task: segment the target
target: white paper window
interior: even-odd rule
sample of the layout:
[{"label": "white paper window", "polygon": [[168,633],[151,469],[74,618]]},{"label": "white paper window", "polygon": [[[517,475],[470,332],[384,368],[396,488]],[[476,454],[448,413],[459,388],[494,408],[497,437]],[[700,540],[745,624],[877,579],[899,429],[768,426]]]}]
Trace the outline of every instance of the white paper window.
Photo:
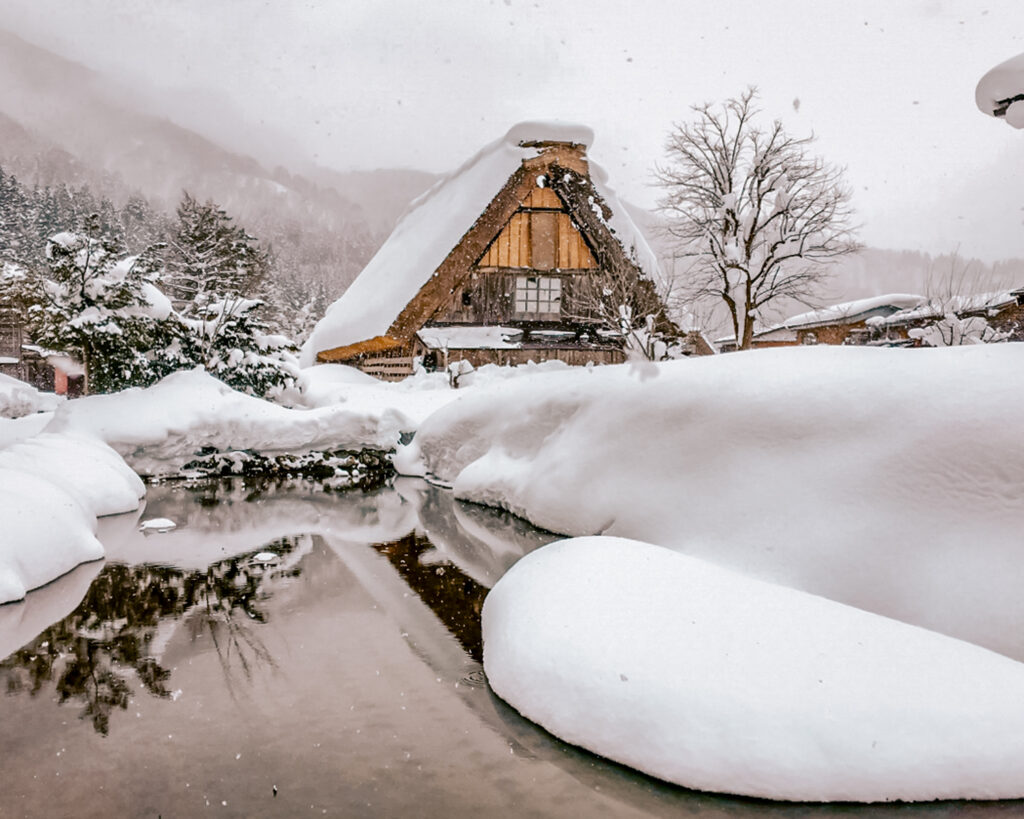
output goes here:
[{"label": "white paper window", "polygon": [[541,276],[517,276],[515,295],[515,315],[537,318],[552,318],[556,319],[560,318],[561,295],[561,281],[559,277]]}]

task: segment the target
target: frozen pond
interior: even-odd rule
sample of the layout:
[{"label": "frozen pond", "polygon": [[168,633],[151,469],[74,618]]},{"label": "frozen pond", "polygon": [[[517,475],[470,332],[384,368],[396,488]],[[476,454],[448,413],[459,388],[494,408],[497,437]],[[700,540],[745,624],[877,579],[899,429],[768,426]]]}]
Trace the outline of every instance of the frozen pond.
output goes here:
[{"label": "frozen pond", "polygon": [[[151,487],[144,511],[100,522],[108,561],[85,565],[19,603],[0,607],[0,727],[0,816],[193,816],[207,811],[224,816],[663,816],[972,815],[1019,815],[1021,803],[812,807],[706,795],[671,787],[567,746],[530,724],[489,694],[480,664],[479,612],[488,588],[522,555],[554,538],[510,516],[453,501],[449,494],[412,480],[372,493],[328,493],[307,485],[259,489],[224,481],[190,488],[179,484]],[[166,517],[178,525],[168,532],[139,531],[140,521]]]}]

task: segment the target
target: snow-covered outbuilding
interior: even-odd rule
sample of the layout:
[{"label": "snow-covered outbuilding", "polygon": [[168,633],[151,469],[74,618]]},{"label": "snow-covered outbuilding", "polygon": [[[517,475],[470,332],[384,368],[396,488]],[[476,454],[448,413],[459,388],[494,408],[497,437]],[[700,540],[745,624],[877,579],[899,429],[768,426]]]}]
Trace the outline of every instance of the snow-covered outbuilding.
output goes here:
[{"label": "snow-covered outbuilding", "polygon": [[913,332],[952,315],[959,320],[982,319],[1001,339],[1017,341],[1024,340],[1024,288],[928,299],[913,307],[897,311],[885,316],[871,319],[868,323],[873,343],[918,345]]},{"label": "snow-covered outbuilding", "polygon": [[582,302],[603,275],[634,277],[640,286],[654,287],[660,276],[655,255],[613,191],[605,183],[605,175],[585,154],[594,134],[586,127],[546,123],[522,123],[488,146],[414,202],[388,239],[341,298],[330,307],[303,347],[303,366],[319,362],[345,362],[383,379],[396,380],[412,373],[414,357],[421,357],[428,368],[444,368],[453,362],[512,364],[556,359],[572,364],[623,362],[623,339]]},{"label": "snow-covered outbuilding", "polygon": [[[756,331],[753,336],[754,348],[786,346],[806,344],[827,344],[836,345],[865,343],[870,336],[869,321],[877,317],[885,317],[901,311],[917,307],[925,302],[924,296],[911,294],[885,294],[841,303],[791,316],[781,323]],[[735,349],[735,339],[731,337],[717,341],[723,350]]]}]

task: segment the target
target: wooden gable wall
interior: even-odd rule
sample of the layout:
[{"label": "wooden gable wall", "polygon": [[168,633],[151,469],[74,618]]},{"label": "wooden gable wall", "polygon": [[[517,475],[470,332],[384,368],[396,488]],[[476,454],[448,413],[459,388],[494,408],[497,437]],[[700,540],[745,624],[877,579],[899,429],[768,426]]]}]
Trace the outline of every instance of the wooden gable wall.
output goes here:
[{"label": "wooden gable wall", "polygon": [[596,268],[596,263],[584,237],[573,223],[567,208],[555,192],[545,187],[534,187],[484,253],[478,263],[479,268],[527,268],[537,270],[566,269],[582,270]]}]

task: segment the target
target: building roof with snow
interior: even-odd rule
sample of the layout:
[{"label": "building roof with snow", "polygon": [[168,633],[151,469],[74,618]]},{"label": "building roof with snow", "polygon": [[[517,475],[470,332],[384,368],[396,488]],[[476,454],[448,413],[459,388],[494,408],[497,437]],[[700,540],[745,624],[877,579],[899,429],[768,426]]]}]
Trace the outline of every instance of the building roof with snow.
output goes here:
[{"label": "building roof with snow", "polygon": [[[818,329],[863,324],[878,317],[885,317],[898,312],[918,307],[926,301],[922,295],[896,293],[876,296],[844,302],[794,315],[777,324],[756,330],[753,336],[755,346],[795,344],[800,343],[801,334]],[[735,338],[730,336],[717,340],[719,345],[729,348],[735,344]]]},{"label": "building roof with snow", "polygon": [[882,316],[872,318],[870,323],[876,326],[897,326],[938,319],[950,314],[962,317],[971,315],[992,316],[1009,307],[1020,305],[1024,299],[1024,289],[1011,291],[996,291],[972,294],[962,294],[924,299],[917,305]]},{"label": "building roof with snow", "polygon": [[[326,312],[303,347],[302,362],[343,361],[409,347],[427,322],[506,325],[518,303],[512,295],[517,280],[505,278],[503,294],[509,303],[502,314],[475,321],[461,314],[452,297],[468,291],[468,281],[482,269],[527,275],[530,282],[519,286],[543,287],[534,274],[556,277],[608,264],[613,256],[633,267],[639,276],[660,281],[656,257],[614,192],[607,186],[606,175],[585,156],[594,134],[583,126],[547,123],[522,123],[488,146],[413,202],[386,242],[343,295]],[[540,234],[542,218],[551,237],[553,256],[542,264],[530,256],[531,236]],[[478,291],[463,296],[467,309]],[[554,303],[555,295],[542,293]]]}]

